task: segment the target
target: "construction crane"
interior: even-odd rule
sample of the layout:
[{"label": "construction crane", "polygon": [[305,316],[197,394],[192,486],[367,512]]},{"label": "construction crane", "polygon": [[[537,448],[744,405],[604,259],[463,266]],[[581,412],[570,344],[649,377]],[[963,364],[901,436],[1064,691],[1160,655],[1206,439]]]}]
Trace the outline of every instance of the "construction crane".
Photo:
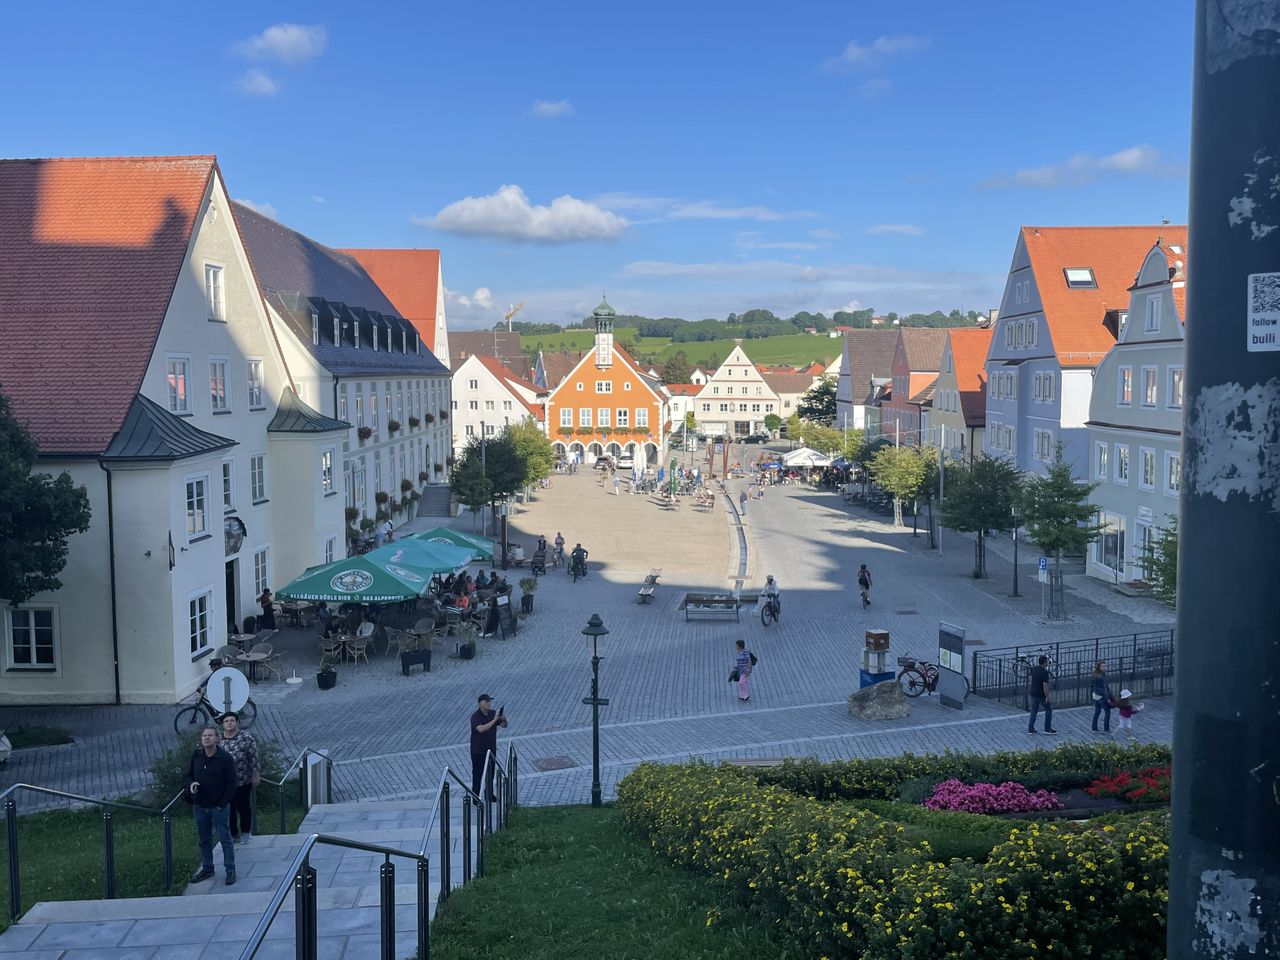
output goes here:
[{"label": "construction crane", "polygon": [[504,319],[507,325],[508,332],[511,332],[511,321],[515,314],[518,313],[525,304],[522,301],[520,304],[510,307],[509,311],[504,315]]}]

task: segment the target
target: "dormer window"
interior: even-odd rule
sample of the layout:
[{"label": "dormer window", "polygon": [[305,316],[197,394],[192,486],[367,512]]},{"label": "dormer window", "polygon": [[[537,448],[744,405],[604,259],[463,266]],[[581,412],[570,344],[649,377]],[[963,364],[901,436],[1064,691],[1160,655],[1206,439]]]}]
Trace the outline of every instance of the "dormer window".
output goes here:
[{"label": "dormer window", "polygon": [[407,331],[403,329],[401,330],[402,336],[402,353],[407,353]]},{"label": "dormer window", "polygon": [[1064,268],[1064,274],[1067,286],[1071,289],[1097,289],[1097,283],[1091,268],[1069,268]]},{"label": "dormer window", "polygon": [[320,326],[318,313],[312,311],[311,316],[312,339],[314,344],[318,345],[320,342]]},{"label": "dormer window", "polygon": [[361,346],[360,341],[361,337],[360,332],[360,325],[359,320],[353,318],[353,323],[352,327],[353,331],[353,345],[358,350]]},{"label": "dormer window", "polygon": [[340,346],[340,320],[335,316],[333,323],[333,342],[335,346]]},{"label": "dormer window", "polygon": [[372,341],[374,352],[379,351],[379,342],[380,338],[379,333],[379,326],[376,320],[371,322]]}]

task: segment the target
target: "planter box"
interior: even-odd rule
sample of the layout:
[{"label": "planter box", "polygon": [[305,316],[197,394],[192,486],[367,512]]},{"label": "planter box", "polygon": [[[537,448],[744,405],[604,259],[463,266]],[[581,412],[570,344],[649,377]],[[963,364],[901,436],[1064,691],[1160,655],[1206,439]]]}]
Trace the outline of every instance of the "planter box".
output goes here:
[{"label": "planter box", "polygon": [[413,651],[401,651],[400,656],[402,674],[407,677],[410,673],[410,667],[414,665],[422,665],[426,673],[431,671],[431,649]]},{"label": "planter box", "polygon": [[336,685],[337,679],[337,675],[336,671],[322,671],[317,673],[317,679],[318,687],[323,690],[331,689]]}]

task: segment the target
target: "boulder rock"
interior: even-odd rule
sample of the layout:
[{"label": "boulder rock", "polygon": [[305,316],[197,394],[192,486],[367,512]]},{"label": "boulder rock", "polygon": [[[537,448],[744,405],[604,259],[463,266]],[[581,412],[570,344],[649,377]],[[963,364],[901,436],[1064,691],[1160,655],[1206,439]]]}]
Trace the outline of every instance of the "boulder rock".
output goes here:
[{"label": "boulder rock", "polygon": [[848,702],[848,711],[851,716],[861,719],[873,720],[905,718],[909,713],[907,700],[899,683],[895,680],[887,680],[859,690],[850,696]]}]

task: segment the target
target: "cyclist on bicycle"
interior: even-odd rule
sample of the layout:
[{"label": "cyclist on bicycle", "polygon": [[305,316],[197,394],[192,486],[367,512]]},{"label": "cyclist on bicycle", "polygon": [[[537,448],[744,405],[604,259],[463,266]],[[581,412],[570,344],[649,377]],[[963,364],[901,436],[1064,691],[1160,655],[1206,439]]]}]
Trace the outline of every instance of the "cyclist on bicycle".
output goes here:
[{"label": "cyclist on bicycle", "polygon": [[584,549],[580,543],[577,543],[571,554],[571,569],[578,571],[579,575],[586,577],[586,562],[589,553]]},{"label": "cyclist on bicycle", "polygon": [[766,582],[763,593],[765,600],[773,603],[776,611],[780,614],[781,606],[781,598],[780,589],[773,575],[767,575]]}]

